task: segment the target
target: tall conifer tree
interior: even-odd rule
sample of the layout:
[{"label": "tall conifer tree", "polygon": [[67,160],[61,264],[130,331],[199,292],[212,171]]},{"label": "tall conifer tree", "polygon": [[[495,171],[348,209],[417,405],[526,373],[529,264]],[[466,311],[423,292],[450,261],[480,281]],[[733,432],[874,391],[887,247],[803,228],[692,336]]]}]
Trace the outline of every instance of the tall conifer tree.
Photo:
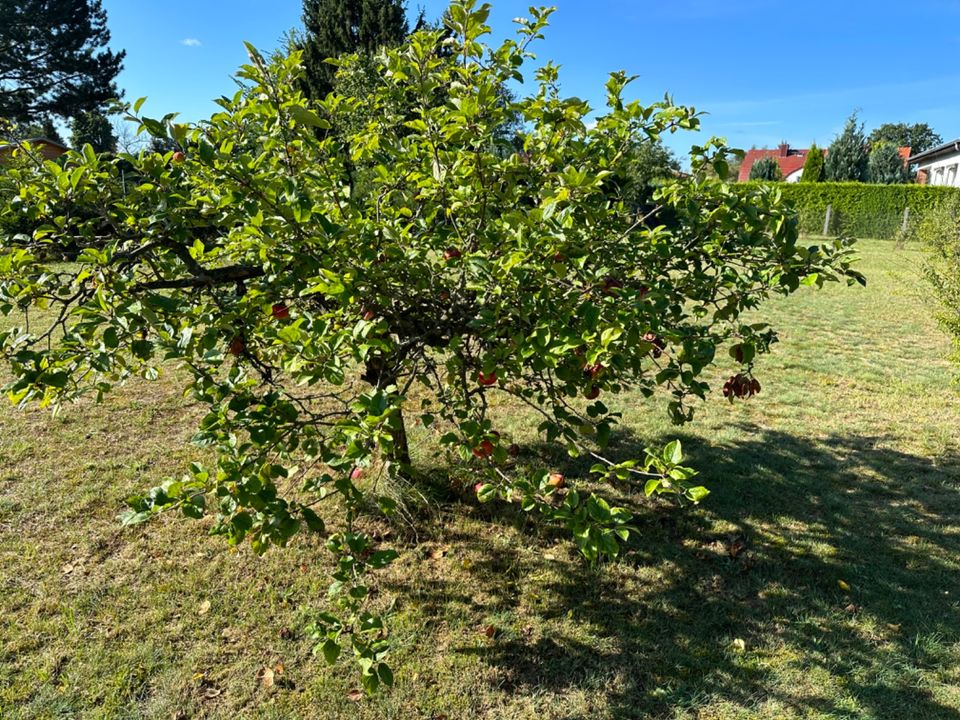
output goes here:
[{"label": "tall conifer tree", "polygon": [[333,88],[336,67],[325,61],[349,53],[373,54],[381,47],[399,45],[406,37],[409,30],[403,0],[304,0],[303,17],[305,32],[303,43],[306,90],[312,98],[323,99]]},{"label": "tall conifer tree", "polygon": [[120,96],[114,79],[121,70],[125,52],[108,50],[110,34],[107,28],[107,17],[100,0],[0,0],[0,117],[19,123],[41,123],[53,116],[72,118],[84,112],[102,110],[110,100]]},{"label": "tall conifer tree", "polygon": [[866,177],[868,158],[868,145],[863,129],[863,124],[858,122],[857,113],[853,113],[848,119],[844,128],[831,145],[826,160],[826,179],[830,181],[863,181]]}]

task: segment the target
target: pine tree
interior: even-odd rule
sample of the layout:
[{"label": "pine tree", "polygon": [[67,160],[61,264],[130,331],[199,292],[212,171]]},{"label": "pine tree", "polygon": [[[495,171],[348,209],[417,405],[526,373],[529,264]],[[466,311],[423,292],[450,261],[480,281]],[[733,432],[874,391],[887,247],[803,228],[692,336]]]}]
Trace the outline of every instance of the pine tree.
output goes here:
[{"label": "pine tree", "polygon": [[86,144],[90,144],[96,152],[116,152],[116,140],[111,123],[107,117],[100,113],[94,112],[84,112],[77,115],[73,120],[71,127],[72,132],[71,143],[75,149],[80,149]]},{"label": "pine tree", "polygon": [[863,124],[858,122],[858,117],[856,112],[849,117],[841,134],[837,136],[831,145],[826,160],[825,167],[827,180],[840,182],[845,181],[863,181],[866,176],[868,157],[868,146],[863,130]]},{"label": "pine tree", "polygon": [[332,90],[337,68],[325,61],[349,53],[371,54],[384,46],[393,46],[402,42],[408,34],[404,0],[303,0],[303,15],[305,33],[303,43],[306,92],[313,98],[322,99]]},{"label": "pine tree", "polygon": [[821,182],[823,178],[824,168],[824,157],[823,152],[814,142],[808,153],[804,164],[800,182]]},{"label": "pine tree", "polygon": [[869,158],[868,167],[868,178],[871,183],[886,184],[898,184],[905,183],[907,179],[907,173],[904,161],[896,144],[888,142],[880,142],[873,148]]},{"label": "pine tree", "polygon": [[0,0],[0,117],[23,123],[41,122],[50,116],[69,118],[85,111],[101,110],[111,99],[120,96],[114,81],[121,69],[125,51],[114,52],[106,48],[111,36],[106,26],[107,18],[99,0]]},{"label": "pine tree", "polygon": [[772,181],[781,181],[783,177],[781,169],[776,159],[770,156],[761,158],[755,162],[751,168],[749,175],[749,180]]}]

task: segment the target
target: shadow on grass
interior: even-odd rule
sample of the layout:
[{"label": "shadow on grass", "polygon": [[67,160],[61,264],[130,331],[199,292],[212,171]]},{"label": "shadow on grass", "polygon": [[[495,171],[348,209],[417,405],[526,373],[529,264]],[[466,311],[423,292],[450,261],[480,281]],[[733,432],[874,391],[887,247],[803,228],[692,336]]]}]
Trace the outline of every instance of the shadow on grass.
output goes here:
[{"label": "shadow on grass", "polygon": [[[887,448],[881,437],[831,437],[815,441],[744,426],[744,441],[715,446],[693,436],[683,438],[690,465],[701,470],[703,482],[713,491],[701,508],[690,512],[647,508],[638,512],[639,540],[621,567],[595,572],[583,567],[542,589],[544,599],[537,611],[545,622],[571,615],[590,632],[576,635],[572,626],[534,641],[506,636],[484,649],[462,648],[498,668],[506,691],[526,693],[580,688],[603,691],[614,717],[671,717],[679,710],[725,701],[747,712],[771,701],[805,716],[960,719],[958,710],[939,703],[924,685],[951,666],[960,637],[960,602],[956,560],[960,555],[960,462],[954,456],[939,464]],[[510,606],[515,558],[503,557],[475,566],[476,582]],[[637,456],[643,448],[631,437],[621,437],[616,449],[624,456]],[[641,579],[635,593],[625,592],[622,577],[631,573]],[[439,604],[446,589],[441,582],[433,587]]]}]

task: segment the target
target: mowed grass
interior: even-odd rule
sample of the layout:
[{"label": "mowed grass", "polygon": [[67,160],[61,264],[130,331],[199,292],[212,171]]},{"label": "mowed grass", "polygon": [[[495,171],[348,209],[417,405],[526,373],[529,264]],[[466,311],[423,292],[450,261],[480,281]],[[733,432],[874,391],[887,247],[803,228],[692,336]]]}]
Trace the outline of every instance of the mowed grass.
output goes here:
[{"label": "mowed grass", "polygon": [[[717,396],[701,407],[694,424],[678,430],[668,424],[661,404],[623,397],[625,420],[615,451],[622,456],[678,435],[712,493],[700,507],[682,510],[635,495],[621,498],[636,508],[640,534],[624,560],[593,570],[585,566],[562,533],[538,527],[513,510],[476,504],[462,489],[470,468],[444,471],[421,440],[416,453],[430,474],[416,529],[382,527],[379,534],[403,554],[381,583],[379,603],[397,599],[394,627],[396,688],[373,699],[356,699],[353,668],[328,668],[312,652],[302,627],[325,604],[327,556],[319,542],[306,538],[261,558],[206,535],[208,524],[170,516],[136,529],[122,529],[116,520],[126,496],[175,473],[202,453],[188,444],[199,411],[182,398],[175,377],[130,384],[99,406],[79,404],[55,419],[42,411],[0,410],[0,718],[665,718],[709,720],[752,718],[960,719],[960,403],[946,358],[950,344],[933,323],[920,274],[921,254],[884,242],[860,243],[868,288],[829,287],[774,302],[757,315],[782,329],[782,340],[757,368],[764,390],[753,402],[730,405]],[[525,454],[561,464],[560,457],[537,445],[523,414],[501,405],[499,426],[525,443]]]}]

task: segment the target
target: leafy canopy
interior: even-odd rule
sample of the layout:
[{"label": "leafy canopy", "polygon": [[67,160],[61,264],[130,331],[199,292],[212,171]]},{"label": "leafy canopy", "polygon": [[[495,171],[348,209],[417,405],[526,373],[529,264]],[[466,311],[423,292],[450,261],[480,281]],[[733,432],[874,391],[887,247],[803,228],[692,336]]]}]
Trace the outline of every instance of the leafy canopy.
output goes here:
[{"label": "leafy canopy", "polygon": [[106,14],[99,0],[0,0],[0,117],[22,123],[41,122],[49,116],[72,117],[80,112],[101,109],[111,100],[119,96],[115,80],[121,69],[125,52],[106,49],[110,39]]},{"label": "leafy canopy", "polygon": [[903,123],[886,123],[873,130],[868,137],[868,144],[873,147],[885,142],[893,144],[898,147],[911,147],[911,154],[917,154],[937,146],[943,143],[943,138],[926,123],[907,124]]},{"label": "leafy canopy", "polygon": [[[195,465],[132,502],[131,523],[172,507],[191,517],[215,515],[214,532],[262,552],[303,532],[321,533],[334,559],[330,607],[313,625],[318,651],[334,662],[346,645],[358,660],[366,689],[390,682],[384,619],[371,599],[369,572],[388,564],[402,548],[375,541],[367,518],[396,513],[398,498],[385,491],[384,477],[418,478],[407,448],[405,417],[415,415],[427,443],[473,475],[479,502],[517,503],[525,511],[566,528],[588,561],[619,553],[633,531],[630,512],[610,500],[613,485],[695,502],[705,497],[676,442],[636,458],[618,458],[610,440],[618,421],[617,396],[628,389],[660,398],[677,424],[692,419],[695,401],[711,390],[702,376],[724,345],[741,369],[723,388],[730,399],[755,395],[754,361],[777,339],[773,328],[740,319],[769,297],[837,279],[857,280],[847,244],[800,245],[796,219],[775,188],[726,183],[728,152],[719,139],[693,149],[693,176],[667,178],[653,198],[670,225],[660,224],[658,211],[635,215],[617,182],[633,161],[630,149],[672,131],[697,129],[697,113],[666,100],[648,106],[623,97],[630,78],[615,72],[607,83],[607,106],[592,123],[588,103],[559,94],[557,66],[546,62],[523,94],[504,102],[503,83],[523,80],[531,43],[542,36],[550,10],[534,9],[513,40],[487,47],[489,6],[465,0],[450,7],[447,31],[418,31],[402,46],[377,56],[381,82],[363,99],[336,94],[312,103],[298,90],[299,54],[266,63],[254,49],[239,75],[246,84],[210,120],[194,126],[141,117],[143,129],[187,151],[111,158],[84,147],[60,164],[40,162],[7,172],[3,214],[43,223],[32,235],[6,236],[0,258],[0,311],[32,319],[0,334],[0,347],[15,376],[6,389],[14,403],[56,405],[90,393],[99,397],[132,375],[152,378],[178,364],[189,378],[187,389],[206,410],[195,439],[218,454],[214,467]],[[497,406],[507,402],[528,406],[542,438],[590,461],[579,478],[515,458],[516,448],[497,428]],[[498,147],[496,129],[515,112],[523,118],[521,150]],[[365,126],[349,133],[317,132],[355,115],[361,102],[374,105]],[[37,307],[53,321],[40,328]],[[49,261],[69,253],[70,265]]]}]

